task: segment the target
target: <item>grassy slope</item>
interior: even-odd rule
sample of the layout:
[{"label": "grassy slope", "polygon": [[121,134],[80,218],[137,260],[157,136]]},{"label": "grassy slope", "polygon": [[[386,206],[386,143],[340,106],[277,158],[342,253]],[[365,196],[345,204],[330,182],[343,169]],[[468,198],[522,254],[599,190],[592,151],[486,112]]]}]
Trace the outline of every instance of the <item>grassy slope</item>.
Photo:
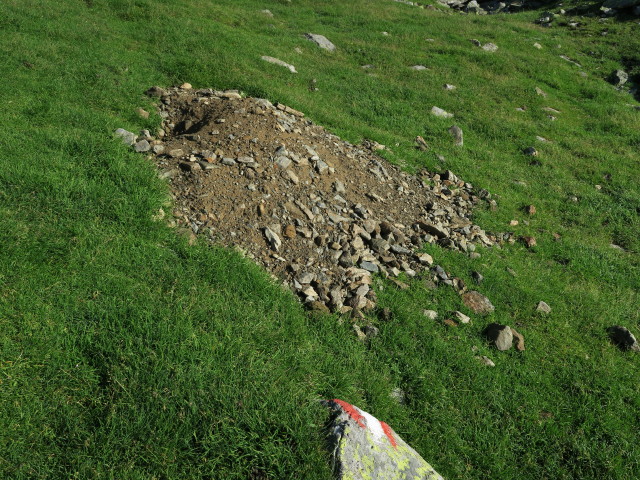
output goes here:
[{"label": "grassy slope", "polygon": [[[600,38],[598,21],[588,20],[583,32],[534,27],[535,13],[495,17],[468,17],[421,10],[386,1],[364,2],[224,0],[219,2],[127,0],[38,2],[9,0],[0,6],[1,95],[5,107],[0,115],[0,228],[4,254],[0,259],[0,474],[4,478],[241,478],[262,472],[269,478],[328,478],[320,427],[326,415],[315,399],[340,396],[386,420],[447,478],[633,478],[639,466],[637,356],[619,352],[606,341],[604,327],[621,322],[639,334],[639,187],[637,179],[640,122],[629,97],[615,91],[601,79],[639,49],[635,23],[611,24],[609,36]],[[334,318],[306,316],[296,302],[256,268],[230,252],[201,245],[192,247],[151,216],[167,201],[166,187],[154,177],[153,166],[111,139],[114,128],[154,128],[159,119],[139,120],[134,108],[151,106],[141,93],[151,85],[183,83],[236,89],[291,104],[351,141],[369,137],[391,146],[390,160],[412,167],[448,168],[499,196],[497,212],[478,212],[478,219],[487,229],[506,230],[512,217],[522,220],[516,232],[536,235],[539,245],[533,252],[514,246],[484,251],[478,261],[432,247],[438,262],[467,281],[474,268],[487,278],[480,288],[498,307],[493,317],[454,331],[424,319],[419,311],[432,306],[441,312],[463,308],[451,290],[428,291],[416,280],[408,291],[380,290],[381,304],[392,309],[395,317],[369,346],[360,345]],[[478,333],[491,320],[517,325],[527,340],[527,352],[498,354],[485,346]],[[465,133],[465,148],[453,149],[446,131],[450,124],[427,114],[433,104],[453,112]],[[307,31],[326,34],[340,49],[330,56],[299,36]],[[535,134],[554,140],[539,146],[541,166],[531,167],[520,150],[535,143]],[[258,60],[265,53],[296,64],[298,76]],[[471,46],[469,38],[496,42],[501,49],[493,56]],[[473,361],[472,345],[495,360],[496,369],[483,368]],[[412,138],[420,133],[434,148],[425,154],[411,149]],[[396,386],[407,391],[407,406],[396,405],[387,395]],[[554,308],[550,317],[535,316],[532,308],[542,298]],[[520,206],[535,203],[539,213],[523,226]],[[590,76],[583,78],[559,54],[578,59]],[[539,108],[548,104],[563,112],[551,123]],[[431,67],[429,72],[406,71],[417,62]],[[445,81],[459,86],[455,93],[441,90]],[[314,77],[320,90],[311,94],[306,85]],[[548,92],[547,100],[534,94],[535,85]],[[276,14],[272,20],[259,14],[262,7]],[[371,77],[360,65],[377,65]],[[610,249],[611,241],[623,246],[627,253]]]}]

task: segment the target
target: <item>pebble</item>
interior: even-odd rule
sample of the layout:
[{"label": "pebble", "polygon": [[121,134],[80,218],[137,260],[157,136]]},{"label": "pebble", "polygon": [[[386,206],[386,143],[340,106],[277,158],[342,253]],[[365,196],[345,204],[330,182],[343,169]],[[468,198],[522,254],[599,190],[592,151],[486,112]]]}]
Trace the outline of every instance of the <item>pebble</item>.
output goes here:
[{"label": "pebble", "polygon": [[139,153],[147,152],[151,150],[151,146],[147,140],[141,140],[134,145],[134,150]]},{"label": "pebble", "polygon": [[435,116],[442,118],[452,118],[454,115],[451,113],[449,113],[442,109],[436,106],[432,106],[431,113]]},{"label": "pebble", "polygon": [[548,314],[551,313],[551,308],[546,302],[542,301],[541,301],[537,304],[536,311],[537,311],[544,314]]},{"label": "pebble", "polygon": [[485,328],[484,333],[487,338],[493,343],[498,350],[505,351],[511,348],[513,343],[513,334],[509,326],[503,325],[496,323],[492,323]]},{"label": "pebble", "polygon": [[279,250],[281,245],[282,245],[282,242],[278,235],[270,228],[265,226],[264,230],[264,234],[272,248],[277,251]]},{"label": "pebble", "polygon": [[373,273],[377,273],[379,271],[379,267],[375,264],[371,262],[367,261],[364,261],[360,263],[360,268],[361,268],[368,271]]},{"label": "pebble", "polygon": [[461,128],[456,125],[454,125],[449,129],[449,133],[454,137],[454,141],[456,146],[463,146],[464,142],[463,141],[463,132]]},{"label": "pebble", "polygon": [[435,320],[438,318],[438,314],[436,311],[432,310],[423,310],[423,312],[422,312],[425,317],[431,320]]},{"label": "pebble", "polygon": [[531,248],[537,245],[537,242],[534,236],[523,236],[519,238],[524,244],[527,248]]},{"label": "pebble", "polygon": [[297,73],[296,68],[292,65],[285,62],[276,58],[268,56],[262,56],[261,59],[266,62],[270,63],[287,68],[291,73]]},{"label": "pebble", "polygon": [[460,323],[466,324],[470,323],[471,320],[469,316],[466,315],[461,312],[455,310],[454,315]]},{"label": "pebble", "polygon": [[495,363],[492,360],[485,356],[475,356],[474,358],[484,365],[491,367],[495,367]]},{"label": "pebble", "polygon": [[285,228],[283,234],[286,238],[292,239],[296,237],[296,230],[294,225],[288,224]]},{"label": "pebble", "polygon": [[120,128],[119,128],[115,131],[115,135],[121,138],[123,143],[126,145],[131,146],[135,145],[137,137],[135,134],[124,129]]}]

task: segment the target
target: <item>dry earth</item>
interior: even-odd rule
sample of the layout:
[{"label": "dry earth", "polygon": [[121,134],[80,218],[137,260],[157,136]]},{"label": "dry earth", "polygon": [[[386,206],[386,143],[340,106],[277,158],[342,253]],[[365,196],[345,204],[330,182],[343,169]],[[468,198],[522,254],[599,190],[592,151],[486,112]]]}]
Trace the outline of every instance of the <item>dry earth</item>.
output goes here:
[{"label": "dry earth", "polygon": [[449,171],[439,174],[423,170],[417,175],[409,175],[375,154],[385,147],[369,140],[359,147],[344,141],[305,118],[304,114],[281,104],[274,105],[265,99],[244,98],[236,91],[194,90],[186,85],[178,88],[151,88],[146,94],[160,98],[159,112],[163,119],[163,128],[154,135],[148,132],[129,140],[136,150],[151,153],[161,171],[160,175],[169,180],[175,201],[174,222],[217,243],[238,248],[290,286],[310,308],[344,313],[372,309],[377,301],[371,287],[373,273],[394,277],[404,274],[412,276],[428,268],[430,278],[447,283],[462,293],[465,289],[463,282],[448,276],[427,253],[416,253],[423,243],[435,243],[475,255],[475,244],[493,246],[498,240],[470,221],[471,209],[481,202],[493,202],[486,190],[476,190]]}]

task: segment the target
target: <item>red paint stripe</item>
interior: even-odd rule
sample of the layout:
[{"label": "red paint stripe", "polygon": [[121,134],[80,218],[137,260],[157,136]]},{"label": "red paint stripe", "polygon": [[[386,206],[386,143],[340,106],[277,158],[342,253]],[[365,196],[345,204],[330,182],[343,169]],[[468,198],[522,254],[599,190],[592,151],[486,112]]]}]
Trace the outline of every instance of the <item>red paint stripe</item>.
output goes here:
[{"label": "red paint stripe", "polygon": [[[339,405],[356,423],[363,428],[366,428],[365,424],[361,421],[365,418],[358,411],[354,406],[344,401],[337,399],[333,399],[332,401]],[[392,442],[395,443],[395,441]]]},{"label": "red paint stripe", "polygon": [[395,448],[397,447],[397,443],[393,435],[393,432],[391,428],[384,422],[380,421],[381,426],[385,434],[388,438],[392,446]]}]

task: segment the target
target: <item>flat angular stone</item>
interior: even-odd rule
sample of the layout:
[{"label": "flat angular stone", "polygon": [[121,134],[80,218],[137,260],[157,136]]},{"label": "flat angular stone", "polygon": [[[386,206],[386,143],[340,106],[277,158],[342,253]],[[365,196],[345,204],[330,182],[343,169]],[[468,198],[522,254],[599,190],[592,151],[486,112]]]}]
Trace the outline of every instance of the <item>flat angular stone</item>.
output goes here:
[{"label": "flat angular stone", "polygon": [[485,356],[475,356],[474,358],[484,365],[491,367],[495,367],[495,363],[492,360]]},{"label": "flat angular stone", "polygon": [[486,315],[492,313],[495,309],[487,297],[483,295],[476,291],[471,291],[462,295],[462,299],[465,305],[472,310],[475,314]]},{"label": "flat angular stone", "polygon": [[134,133],[121,128],[118,128],[115,132],[116,136],[120,137],[121,138],[123,143],[129,146],[131,146],[135,145],[137,137]]},{"label": "flat angular stone", "polygon": [[435,116],[443,118],[452,118],[454,115],[451,113],[449,113],[442,109],[436,106],[432,106],[431,113]]},{"label": "flat angular stone", "polygon": [[287,68],[291,73],[297,73],[297,72],[294,66],[276,58],[268,56],[262,56],[261,58],[263,61]]},{"label": "flat angular stone", "polygon": [[135,144],[134,146],[134,150],[139,153],[143,153],[148,151],[152,149],[148,141],[143,139]]},{"label": "flat angular stone", "polygon": [[329,422],[330,442],[336,468],[336,478],[343,480],[442,480],[444,479],[414,450],[395,432],[384,422],[380,421],[368,413],[342,400],[334,399],[323,403],[331,409],[331,418]]},{"label": "flat angular stone", "polygon": [[266,237],[269,243],[274,250],[278,251],[282,243],[281,240],[277,234],[277,233],[268,227],[265,227],[264,230],[265,237]]},{"label": "flat angular stone", "polygon": [[509,326],[496,323],[489,324],[484,331],[485,336],[495,345],[498,350],[505,351],[512,347],[513,339],[513,334]]},{"label": "flat angular stone", "polygon": [[305,33],[305,37],[317,45],[321,48],[326,50],[332,52],[336,50],[336,46],[331,42],[324,36],[319,34]]},{"label": "flat angular stone", "polygon": [[551,312],[551,308],[546,302],[542,301],[540,301],[537,306],[535,310],[541,313],[548,314]]}]

